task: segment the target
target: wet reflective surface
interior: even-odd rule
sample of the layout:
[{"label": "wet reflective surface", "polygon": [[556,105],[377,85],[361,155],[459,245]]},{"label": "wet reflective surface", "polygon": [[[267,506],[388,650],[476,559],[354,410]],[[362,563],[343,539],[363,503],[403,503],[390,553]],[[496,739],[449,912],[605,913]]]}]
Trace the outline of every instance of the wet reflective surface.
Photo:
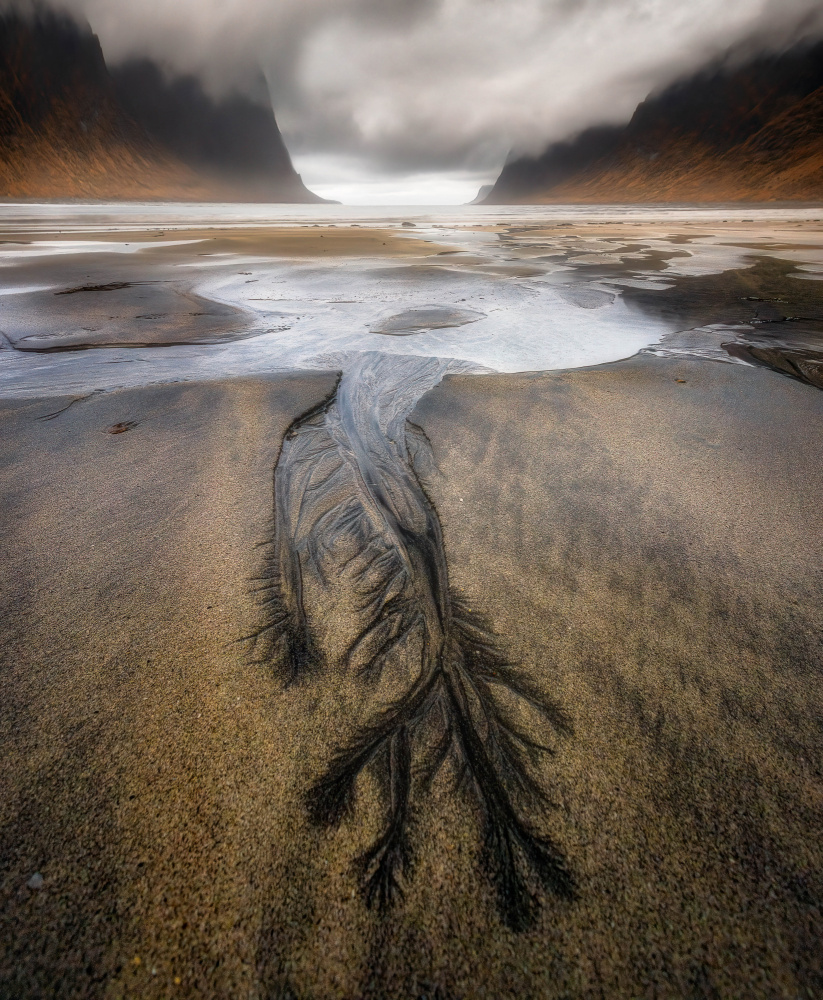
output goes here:
[{"label": "wet reflective surface", "polygon": [[[340,366],[343,353],[374,350],[471,362],[478,371],[547,370],[613,361],[652,345],[727,361],[713,331],[720,323],[729,342],[774,338],[814,353],[820,332],[819,274],[823,273],[823,238],[813,210],[753,210],[648,212],[620,209],[553,210],[513,209],[501,215],[469,207],[446,216],[417,213],[411,229],[380,213],[339,209],[321,216],[316,207],[261,223],[261,206],[240,216],[237,208],[171,206],[70,210],[66,214],[5,206],[5,241],[0,247],[1,332],[10,351],[0,352],[0,392],[13,393],[110,388],[173,378],[203,378],[293,368]],[[24,364],[18,352],[72,350],[105,345],[107,353]]]},{"label": "wet reflective surface", "polygon": [[270,572],[263,585],[267,618],[258,634],[291,684],[327,668],[344,674],[368,688],[368,700],[358,713],[349,742],[334,750],[328,769],[315,780],[306,796],[311,817],[320,826],[336,826],[355,809],[355,788],[365,768],[377,770],[386,808],[379,835],[358,860],[366,903],[384,910],[401,897],[412,855],[411,814],[442,768],[449,763],[476,802],[483,838],[483,866],[495,883],[502,918],[514,930],[531,926],[535,908],[532,881],[565,898],[573,897],[573,881],[560,848],[526,818],[525,807],[547,807],[550,800],[534,773],[535,759],[552,751],[545,730],[569,734],[571,728],[563,711],[519,676],[481,616],[453,594],[439,518],[414,469],[431,461],[426,435],[406,422],[417,400],[440,381],[449,366],[430,360],[365,354],[344,373],[332,400],[301,418],[288,430],[275,471],[275,532]]}]

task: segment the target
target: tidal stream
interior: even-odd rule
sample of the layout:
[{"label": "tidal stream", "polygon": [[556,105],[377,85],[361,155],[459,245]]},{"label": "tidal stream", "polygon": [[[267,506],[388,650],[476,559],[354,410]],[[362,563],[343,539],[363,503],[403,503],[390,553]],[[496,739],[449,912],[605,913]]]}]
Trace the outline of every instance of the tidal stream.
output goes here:
[{"label": "tidal stream", "polygon": [[275,530],[270,578],[265,586],[269,614],[262,631],[290,681],[309,680],[316,669],[343,671],[370,689],[369,709],[358,722],[355,737],[333,755],[332,763],[310,790],[306,802],[316,824],[335,825],[354,807],[355,784],[363,769],[373,767],[384,787],[386,807],[381,835],[359,861],[367,903],[385,908],[398,896],[410,856],[409,815],[416,797],[425,795],[436,773],[449,761],[460,784],[468,787],[482,817],[485,868],[495,884],[502,916],[511,928],[527,927],[535,913],[534,883],[563,896],[573,896],[573,882],[559,847],[527,819],[527,809],[547,800],[537,773],[547,750],[545,729],[569,732],[563,712],[520,679],[481,617],[469,611],[450,589],[447,558],[439,518],[417,471],[431,462],[426,435],[407,420],[417,401],[456,365],[441,360],[366,353],[347,367],[332,398],[298,420],[287,433],[275,471]]}]

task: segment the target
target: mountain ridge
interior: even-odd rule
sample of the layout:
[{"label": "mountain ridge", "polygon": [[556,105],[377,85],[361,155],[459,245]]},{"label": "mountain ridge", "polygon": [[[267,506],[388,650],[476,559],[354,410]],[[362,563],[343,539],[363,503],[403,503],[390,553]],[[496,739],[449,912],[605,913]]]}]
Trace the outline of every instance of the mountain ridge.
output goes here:
[{"label": "mountain ridge", "polygon": [[[0,197],[9,199],[164,200],[207,201],[324,202],[305,187],[294,169],[271,110],[237,94],[221,103],[208,98],[195,79],[169,80],[146,59],[135,82],[124,71],[109,71],[98,39],[89,26],[60,11],[40,6],[28,10],[0,9]],[[191,149],[186,150],[168,139],[177,130],[181,132],[193,116],[206,138],[198,154],[196,138],[188,127]],[[253,169],[243,169],[243,163],[219,156],[225,147],[245,154]],[[145,86],[152,74],[153,86],[141,101],[128,98]],[[158,109],[164,109],[166,129],[157,127]]]},{"label": "mountain ridge", "polygon": [[713,64],[642,101],[627,125],[591,127],[570,140],[553,143],[539,156],[512,159],[505,167],[482,204],[590,202],[650,202],[823,201],[823,43],[799,45],[781,55],[759,56],[742,65]]}]

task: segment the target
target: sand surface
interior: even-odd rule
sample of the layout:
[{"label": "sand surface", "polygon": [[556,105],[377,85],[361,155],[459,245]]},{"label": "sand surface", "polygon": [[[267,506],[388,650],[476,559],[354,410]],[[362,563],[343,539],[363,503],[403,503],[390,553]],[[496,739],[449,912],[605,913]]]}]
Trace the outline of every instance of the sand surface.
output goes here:
[{"label": "sand surface", "polygon": [[284,690],[275,663],[256,662],[242,639],[260,618],[252,588],[272,511],[272,472],[287,425],[334,390],[333,373],[162,386],[97,395],[61,410],[71,397],[5,402],[2,411],[4,671],[2,813],[2,992],[3,996],[502,997],[739,997],[814,996],[823,988],[821,702],[823,395],[769,370],[648,357],[566,375],[451,377],[421,401],[413,418],[427,432],[436,462],[424,479],[440,516],[452,585],[490,621],[520,670],[566,710],[573,727],[541,767],[555,806],[531,817],[562,846],[578,886],[574,902],[544,894],[538,924],[519,935],[503,927],[479,859],[477,815],[447,768],[415,806],[415,862],[401,903],[383,917],[365,908],[353,863],[373,829],[376,788],[368,772],[361,778],[355,811],[336,832],[318,831],[307,820],[304,795],[351,727],[351,707],[332,669]]},{"label": "sand surface", "polygon": [[[0,599],[0,997],[471,1000],[475,998],[814,998],[823,994],[823,396],[823,232],[815,221],[544,221],[521,218],[484,226],[419,219],[415,228],[366,219],[339,224],[135,227],[8,225],[0,253],[0,535],[3,547]],[[540,881],[521,844],[553,854],[556,877]],[[376,858],[394,857],[392,877],[375,883]],[[523,884],[506,883],[506,843]],[[339,777],[364,745],[348,784]],[[379,594],[373,607],[355,580]]]},{"label": "sand surface", "polygon": [[171,230],[18,234],[10,233],[0,243],[0,263],[12,268],[17,292],[3,295],[0,319],[0,342],[24,352],[57,352],[104,347],[159,347],[183,344],[217,344],[244,338],[252,333],[250,319],[241,310],[199,295],[194,286],[205,268],[214,267],[243,276],[250,275],[249,261],[264,262],[269,270],[273,261],[320,260],[327,255],[339,260],[376,256],[384,259],[433,256],[446,247],[386,229],[326,226],[222,229],[216,227],[178,228]]}]

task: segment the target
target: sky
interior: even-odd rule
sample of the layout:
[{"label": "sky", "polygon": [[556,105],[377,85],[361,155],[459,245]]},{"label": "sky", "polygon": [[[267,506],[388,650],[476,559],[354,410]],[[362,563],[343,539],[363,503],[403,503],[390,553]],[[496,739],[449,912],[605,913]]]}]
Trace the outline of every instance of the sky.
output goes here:
[{"label": "sky", "polygon": [[472,200],[481,184],[493,182],[509,152],[538,152],[553,140],[567,138],[593,124],[625,122],[645,96],[738,46],[743,51],[784,48],[804,36],[823,37],[823,0],[173,0],[63,0],[64,6],[89,19],[109,62],[150,54],[176,72],[196,72],[214,93],[249,88],[259,66],[265,73],[280,128],[305,183],[320,194],[351,204],[457,204]]}]

